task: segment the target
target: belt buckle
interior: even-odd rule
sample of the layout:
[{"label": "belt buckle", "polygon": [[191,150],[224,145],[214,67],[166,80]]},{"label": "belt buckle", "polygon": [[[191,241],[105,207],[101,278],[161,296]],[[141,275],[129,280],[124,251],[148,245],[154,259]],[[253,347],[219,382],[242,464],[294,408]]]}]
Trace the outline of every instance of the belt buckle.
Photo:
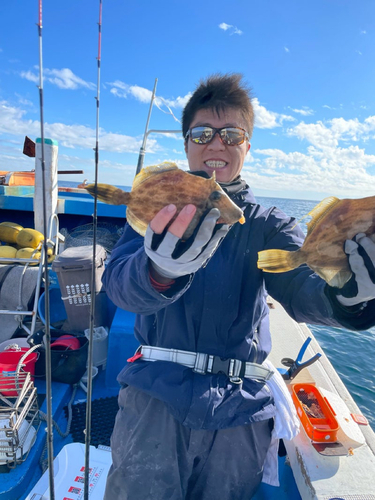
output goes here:
[{"label": "belt buckle", "polygon": [[228,376],[231,382],[235,384],[241,385],[243,381],[240,376],[234,376],[233,373],[235,362],[232,358],[227,359],[217,356],[213,356],[212,367],[211,365],[210,373],[216,374],[219,373],[223,373]]},{"label": "belt buckle", "polygon": [[231,358],[228,359],[222,358],[218,356],[213,356],[213,360],[212,365],[210,371],[211,374],[223,373],[228,376],[230,376],[230,375],[229,371],[231,362]]}]

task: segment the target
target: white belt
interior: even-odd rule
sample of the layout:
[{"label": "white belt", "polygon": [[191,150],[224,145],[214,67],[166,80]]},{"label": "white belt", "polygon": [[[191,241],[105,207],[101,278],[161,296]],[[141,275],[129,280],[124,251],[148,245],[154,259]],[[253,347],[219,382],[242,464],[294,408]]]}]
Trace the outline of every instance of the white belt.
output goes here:
[{"label": "white belt", "polygon": [[243,378],[254,379],[265,382],[271,378],[274,372],[259,364],[250,362],[246,362],[235,359],[224,359],[217,356],[174,349],[170,349],[151,346],[145,346],[143,345],[138,348],[137,353],[140,359],[146,361],[168,361],[177,363],[188,367],[200,374],[207,374],[205,373],[216,374],[222,372],[228,376],[233,383],[240,383]]}]

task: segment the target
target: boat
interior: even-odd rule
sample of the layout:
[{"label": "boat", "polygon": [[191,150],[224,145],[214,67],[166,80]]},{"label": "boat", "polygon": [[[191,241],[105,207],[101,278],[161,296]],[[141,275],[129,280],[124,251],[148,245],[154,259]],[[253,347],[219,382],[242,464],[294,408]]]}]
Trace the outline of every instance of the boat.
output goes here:
[{"label": "boat", "polygon": [[[33,301],[28,297],[26,310],[16,307],[0,310],[0,317],[9,315],[15,318],[18,327],[0,344],[0,500],[72,500],[84,498],[85,475],[88,475],[88,497],[92,500],[103,499],[106,478],[111,462],[109,439],[117,410],[117,375],[138,346],[133,334],[135,314],[114,306],[104,293],[87,290],[71,291],[76,284],[68,280],[96,269],[96,259],[77,270],[75,258],[93,247],[95,227],[95,241],[108,256],[126,221],[126,207],[97,203],[97,222],[92,217],[94,201],[84,188],[84,182],[71,189],[58,186],[56,162],[58,145],[54,139],[36,139],[36,149],[45,147],[47,207],[42,207],[41,177],[43,168],[40,154],[35,155],[35,170],[31,172],[0,172],[0,223],[10,222],[42,231],[44,220],[48,221],[48,239],[56,259],[48,265],[47,280],[42,272],[43,252],[39,258],[1,258],[0,274],[20,270],[18,281],[3,279],[2,293],[19,285],[26,275],[31,275],[35,285]],[[292,440],[284,440],[279,450],[279,487],[263,483],[253,500],[375,500],[375,434],[309,328],[292,320],[279,303],[269,298],[272,347],[269,359],[281,374],[292,397],[300,420],[300,432]],[[100,326],[93,328],[91,370],[86,371],[89,321],[82,326],[82,314],[77,313],[74,303],[88,301],[100,294],[100,300],[95,308],[95,318],[100,318]],[[52,387],[48,388],[44,374],[37,371],[38,356],[43,357],[43,337],[47,329],[60,349],[53,350]],[[68,352],[83,356],[73,366],[80,369],[69,378],[64,359],[67,343],[79,338],[79,344]],[[148,133],[148,125],[156,87],[155,83],[145,134],[136,171],[142,168]],[[317,403],[322,413],[316,414],[302,397],[303,393]],[[64,255],[74,272],[67,276],[59,266]],[[47,443],[46,430],[49,418],[53,420],[53,443]],[[91,418],[87,435],[86,406],[89,394]],[[46,449],[52,444],[53,454],[46,465]],[[8,358],[14,352],[18,353],[17,362]],[[5,368],[3,352],[11,369]],[[90,471],[84,470],[87,457]],[[68,335],[64,342],[61,332]],[[54,494],[49,491],[53,482]]]},{"label": "boat", "polygon": [[[321,500],[338,498],[375,499],[375,434],[311,332],[306,325],[294,322],[277,302],[270,299],[270,314],[273,346],[270,356],[272,362],[284,376],[287,371],[283,362],[288,358],[304,368],[284,382],[294,396],[298,387],[319,391],[336,417],[332,432],[323,425],[320,429],[323,437],[312,436],[303,420],[299,434],[290,441],[284,440],[285,454],[279,458],[280,487],[263,484],[255,499],[317,499]],[[115,378],[128,358],[138,349],[133,333],[134,314],[117,308],[108,299],[108,318],[104,326],[108,334],[105,361],[95,366],[92,399],[94,423],[101,414],[101,426],[92,428],[90,455],[99,476],[90,490],[90,498],[101,498],[110,462],[109,439],[116,411],[116,398],[119,388]],[[32,410],[26,421],[32,433],[11,460],[0,455],[0,500],[49,498],[47,477],[39,464],[45,445],[46,384],[44,379],[35,377],[33,387],[38,397],[31,400],[27,394],[23,396]],[[78,498],[82,491],[82,471],[84,456],[83,431],[85,424],[80,413],[84,412],[87,387],[82,379],[74,391],[72,384],[56,381],[52,382],[52,406],[53,418],[62,433],[67,429],[68,406],[73,408],[70,432],[62,437],[54,430],[55,477],[56,498]],[[79,234],[74,243],[80,252],[90,244],[90,225],[92,221],[93,199],[81,186],[67,191],[59,189],[54,214],[57,233],[65,232],[66,238]],[[0,222],[13,221],[26,227],[36,227],[40,218],[34,201],[34,186],[2,186],[0,188]],[[49,289],[52,329],[60,322],[66,320],[67,312],[62,299],[58,273],[53,270],[50,264],[50,282],[48,288],[41,280],[37,308],[37,322],[32,333],[45,324],[44,301],[45,292]],[[110,225],[116,229],[115,239],[119,237],[117,233],[126,221],[126,207],[113,206],[98,202],[98,228]],[[30,334],[27,328],[22,334],[18,331],[15,342],[24,341]],[[106,426],[105,436],[96,436],[102,432],[103,422]],[[62,255],[65,250],[61,241],[58,253]],[[304,358],[316,360],[313,364],[304,363]],[[50,141],[50,147],[57,147],[55,141]],[[111,410],[103,416],[103,407]],[[36,171],[41,167],[36,160]],[[22,442],[22,432],[17,438]]]}]

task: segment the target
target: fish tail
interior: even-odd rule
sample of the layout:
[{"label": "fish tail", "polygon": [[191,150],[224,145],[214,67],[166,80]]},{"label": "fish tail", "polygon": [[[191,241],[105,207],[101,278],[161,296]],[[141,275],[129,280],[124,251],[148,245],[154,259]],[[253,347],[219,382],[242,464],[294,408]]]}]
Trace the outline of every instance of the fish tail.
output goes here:
[{"label": "fish tail", "polygon": [[294,269],[299,266],[305,262],[303,254],[300,250],[294,251],[290,251],[275,249],[265,250],[258,252],[258,260],[257,267],[262,270],[266,272],[273,273],[277,273],[286,272]]},{"label": "fish tail", "polygon": [[105,203],[115,205],[127,205],[130,198],[130,193],[125,192],[120,189],[108,184],[98,183],[96,188],[96,184],[90,184],[84,188],[94,197],[97,196],[97,199]]}]

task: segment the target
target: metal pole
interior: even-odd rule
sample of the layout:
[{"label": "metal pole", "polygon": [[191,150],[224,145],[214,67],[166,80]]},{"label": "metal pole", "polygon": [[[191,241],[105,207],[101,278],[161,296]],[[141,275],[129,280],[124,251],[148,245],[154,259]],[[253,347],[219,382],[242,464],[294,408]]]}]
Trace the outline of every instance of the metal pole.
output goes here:
[{"label": "metal pole", "polygon": [[136,174],[138,174],[143,167],[144,158],[146,150],[146,146],[147,138],[148,134],[147,133],[150,119],[154,100],[156,91],[157,83],[158,79],[156,77],[155,81],[151,99],[146,125],[143,140],[138,159],[137,169],[136,170]]},{"label": "metal pole", "polygon": [[38,25],[39,41],[39,85],[40,111],[41,142],[42,168],[43,200],[43,221],[44,237],[42,257],[43,263],[45,286],[45,331],[46,371],[46,395],[47,417],[47,442],[49,481],[50,499],[55,500],[54,481],[53,427],[52,414],[52,389],[51,366],[51,351],[50,346],[51,342],[50,327],[50,306],[48,286],[49,281],[48,276],[47,243],[47,212],[46,205],[45,186],[46,182],[45,177],[44,131],[43,100],[43,79],[42,44],[42,0],[39,0],[39,21]]},{"label": "metal pole", "polygon": [[93,225],[93,256],[91,280],[91,297],[90,316],[89,339],[88,361],[87,366],[87,391],[86,414],[85,443],[85,459],[84,482],[84,500],[88,500],[89,496],[89,482],[90,468],[89,464],[91,436],[91,417],[92,409],[91,405],[92,393],[92,374],[93,352],[93,335],[95,315],[96,289],[95,276],[96,272],[96,251],[97,229],[97,187],[98,177],[99,155],[99,119],[100,97],[100,80],[101,58],[101,39],[102,17],[102,0],[99,0],[98,44],[97,71],[97,85],[96,108],[96,134],[95,157],[95,191],[94,202]]}]

